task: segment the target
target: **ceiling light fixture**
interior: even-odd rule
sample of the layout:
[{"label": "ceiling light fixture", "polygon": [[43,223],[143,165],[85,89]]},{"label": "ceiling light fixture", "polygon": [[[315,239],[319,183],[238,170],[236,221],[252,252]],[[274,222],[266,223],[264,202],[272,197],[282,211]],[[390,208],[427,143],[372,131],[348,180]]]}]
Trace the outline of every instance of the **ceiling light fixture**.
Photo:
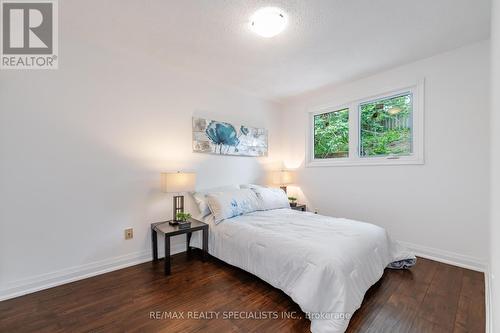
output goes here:
[{"label": "ceiling light fixture", "polygon": [[287,24],[287,18],[283,10],[275,7],[265,7],[258,10],[251,16],[250,21],[250,28],[256,33],[261,36],[266,38],[270,38],[275,36],[282,32],[285,28]]}]

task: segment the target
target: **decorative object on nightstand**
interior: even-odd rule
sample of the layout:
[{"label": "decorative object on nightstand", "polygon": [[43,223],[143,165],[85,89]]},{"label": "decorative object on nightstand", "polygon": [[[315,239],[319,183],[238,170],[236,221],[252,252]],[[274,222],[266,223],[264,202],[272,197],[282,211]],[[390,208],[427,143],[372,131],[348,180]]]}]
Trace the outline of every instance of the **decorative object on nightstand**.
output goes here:
[{"label": "decorative object on nightstand", "polygon": [[296,204],[295,206],[291,206],[291,209],[304,212],[307,211],[306,206],[305,204]]},{"label": "decorative object on nightstand", "polygon": [[169,193],[175,193],[173,200],[173,219],[170,223],[173,225],[177,225],[179,221],[176,214],[184,212],[184,196],[178,194],[184,192],[193,191],[195,186],[196,177],[196,173],[190,173],[178,172],[176,173],[161,173],[161,188],[162,192]]},{"label": "decorative object on nightstand", "polygon": [[169,275],[171,273],[170,252],[170,237],[177,235],[186,234],[186,250],[189,254],[190,250],[189,243],[193,232],[201,230],[203,234],[203,242],[202,247],[203,255],[202,260],[205,262],[208,250],[208,236],[209,228],[208,224],[202,222],[192,218],[188,218],[189,227],[182,227],[179,225],[171,225],[168,221],[153,223],[151,225],[153,261],[158,261],[158,256],[157,233],[164,234],[165,240],[165,254],[164,271],[165,275]]},{"label": "decorative object on nightstand", "polygon": [[273,174],[273,183],[280,186],[281,189],[286,193],[287,193],[287,185],[292,184],[293,182],[294,175],[293,171],[287,170],[282,170],[284,169],[277,171],[276,170]]},{"label": "decorative object on nightstand", "polygon": [[191,214],[182,212],[180,212],[176,214],[176,220],[178,224],[179,229],[185,229],[190,227],[191,223],[189,220],[191,218]]},{"label": "decorative object on nightstand", "polygon": [[292,196],[289,196],[288,198],[290,205],[290,207],[296,207],[297,205],[297,198]]}]

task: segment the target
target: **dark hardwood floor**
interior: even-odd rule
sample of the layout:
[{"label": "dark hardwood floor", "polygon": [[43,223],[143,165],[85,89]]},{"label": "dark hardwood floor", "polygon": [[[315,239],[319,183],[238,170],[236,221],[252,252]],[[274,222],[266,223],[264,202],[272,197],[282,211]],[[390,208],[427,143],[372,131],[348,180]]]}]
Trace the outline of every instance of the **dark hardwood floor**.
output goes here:
[{"label": "dark hardwood floor", "polygon": [[[225,264],[213,258],[204,263],[199,260],[199,254],[195,252],[189,260],[185,254],[174,255],[171,276],[167,277],[163,275],[162,261],[155,263],[146,263],[9,300],[0,302],[0,332],[185,332],[309,332],[309,324],[296,304],[283,293],[248,273]],[[409,271],[386,270],[382,279],[367,292],[362,307],[353,315],[347,332],[485,332],[484,275],[480,273],[420,258],[417,265]],[[227,314],[237,311],[248,311],[262,317],[265,311],[279,311],[280,319],[232,318],[221,318],[225,310]],[[205,319],[187,318],[189,311],[205,315]],[[282,319],[282,312],[296,318]],[[215,319],[215,314],[209,311],[219,312],[219,319]],[[173,318],[176,314],[185,318]]]}]

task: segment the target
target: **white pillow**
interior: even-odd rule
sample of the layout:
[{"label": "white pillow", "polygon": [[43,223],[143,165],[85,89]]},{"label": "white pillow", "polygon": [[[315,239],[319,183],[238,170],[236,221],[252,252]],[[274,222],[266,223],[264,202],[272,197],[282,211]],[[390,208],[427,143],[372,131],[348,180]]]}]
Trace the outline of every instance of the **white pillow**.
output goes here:
[{"label": "white pillow", "polygon": [[211,213],[207,203],[207,200],[206,195],[212,193],[230,191],[237,190],[239,186],[235,185],[230,185],[226,186],[214,188],[213,188],[201,191],[191,192],[191,194],[193,197],[200,211],[200,218],[203,218]]},{"label": "white pillow", "polygon": [[228,191],[222,192],[218,192],[207,194],[207,202],[211,212],[213,214],[215,223],[217,224],[223,220],[259,210],[260,206],[256,193],[249,189],[240,189],[238,190]]},{"label": "white pillow", "polygon": [[257,187],[253,187],[252,189],[256,194],[259,200],[260,204],[260,210],[267,210],[285,208],[290,208],[290,206],[287,195],[282,189],[275,188]]},{"label": "white pillow", "polygon": [[259,188],[265,187],[261,185],[251,184],[241,184],[240,187],[242,189],[251,189],[261,187]]}]

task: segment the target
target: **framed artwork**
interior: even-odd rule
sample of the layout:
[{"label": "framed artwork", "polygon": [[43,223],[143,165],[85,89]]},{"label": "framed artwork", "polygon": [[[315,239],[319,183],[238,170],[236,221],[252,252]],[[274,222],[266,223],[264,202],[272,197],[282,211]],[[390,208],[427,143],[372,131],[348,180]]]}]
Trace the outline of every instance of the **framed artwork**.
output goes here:
[{"label": "framed artwork", "polygon": [[192,129],[193,133],[193,152],[226,155],[249,156],[257,157],[268,155],[268,137],[267,130],[263,128],[256,128],[243,125],[235,124],[213,120],[193,117]]}]

